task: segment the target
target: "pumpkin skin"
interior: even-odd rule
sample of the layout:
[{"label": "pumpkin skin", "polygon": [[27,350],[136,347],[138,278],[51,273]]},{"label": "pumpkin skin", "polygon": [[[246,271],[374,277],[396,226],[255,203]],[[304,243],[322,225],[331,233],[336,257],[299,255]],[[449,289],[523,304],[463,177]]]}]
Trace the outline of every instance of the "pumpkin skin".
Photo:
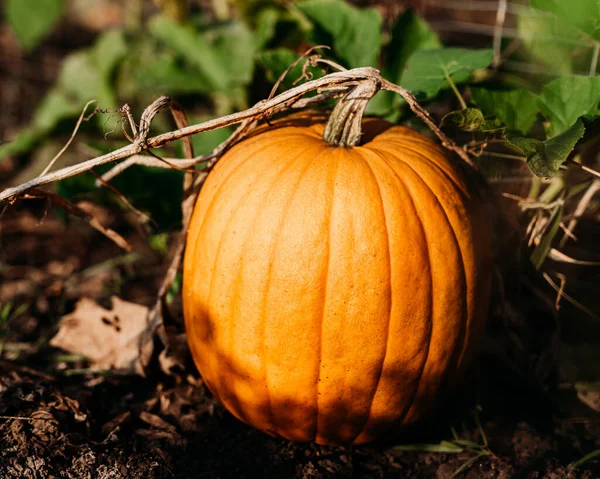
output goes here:
[{"label": "pumpkin skin", "polygon": [[195,206],[188,233],[184,262],[183,299],[187,338],[195,363],[211,393],[237,418],[265,432],[296,441],[315,441],[320,444],[343,445],[369,442],[391,431],[398,431],[424,417],[459,380],[486,316],[491,278],[490,236],[480,202],[469,190],[466,180],[454,167],[441,148],[418,132],[378,120],[363,120],[363,145],[352,148],[332,147],[323,141],[324,122],[303,116],[263,128],[228,151],[209,175]]}]

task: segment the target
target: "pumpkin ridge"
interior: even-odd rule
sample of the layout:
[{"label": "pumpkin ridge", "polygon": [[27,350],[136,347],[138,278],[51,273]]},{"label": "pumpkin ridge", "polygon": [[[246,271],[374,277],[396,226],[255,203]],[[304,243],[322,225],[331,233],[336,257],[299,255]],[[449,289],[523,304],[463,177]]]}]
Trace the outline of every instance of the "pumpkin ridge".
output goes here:
[{"label": "pumpkin ridge", "polygon": [[[467,280],[467,273],[468,269],[463,249],[456,233],[456,230],[452,224],[449,215],[446,215],[457,243],[463,265],[465,293],[465,303],[467,310],[467,316],[466,321],[461,322],[460,347],[460,351],[456,363],[456,370],[458,370],[469,347],[468,341],[464,341],[469,335],[467,334],[472,325],[477,319],[475,316],[477,312],[469,300],[469,297],[475,295],[476,287],[473,282]],[[467,211],[471,208],[472,199],[464,193],[462,186],[457,184],[454,180],[436,161],[421,162],[428,167],[433,169],[450,181],[455,188],[461,195],[461,199]],[[415,155],[428,159],[428,158],[418,151],[406,148],[413,151]],[[446,203],[440,203],[445,212],[446,210]],[[473,263],[478,264],[477,258],[473,257]],[[434,197],[438,197],[434,191]]]},{"label": "pumpkin ridge", "polygon": [[[417,170],[411,166],[409,162],[406,162],[411,169],[419,176],[428,189],[432,192],[433,196],[444,212],[447,221],[455,241],[460,257],[462,265],[463,288],[465,293],[466,316],[465,320],[460,322],[461,330],[458,337],[459,353],[456,362],[456,368],[448,369],[448,372],[457,370],[467,346],[465,339],[469,328],[474,320],[474,311],[468,299],[473,287],[472,283],[467,280],[467,264],[463,249],[450,216],[447,212],[447,203],[438,200],[444,195],[438,195],[431,187],[429,182],[425,181]],[[465,206],[469,203],[469,198],[464,195],[462,189],[438,162],[433,161],[421,153],[410,148],[406,148],[416,157],[428,161],[419,161],[424,168],[428,168],[439,174],[451,183],[455,190],[460,193],[461,199],[465,202]]]},{"label": "pumpkin ridge", "polygon": [[[418,157],[421,162],[426,164],[435,165],[446,179],[452,183],[456,190],[460,192],[462,199],[467,200],[468,198],[464,185],[454,179],[445,169],[440,167],[439,163],[433,160],[428,156],[417,150],[411,147],[410,142],[399,139],[395,139],[395,143],[400,147]],[[377,145],[377,150],[387,150],[386,145]],[[407,163],[406,159],[398,157],[398,160]],[[422,146],[425,148],[428,147],[427,143],[423,142]],[[443,154],[433,149],[430,151],[435,151],[438,155]]]},{"label": "pumpkin ridge", "polygon": [[[220,254],[222,253],[222,245],[225,238],[237,211],[246,197],[245,195],[239,195],[238,200],[232,210],[226,225],[222,233],[215,255],[209,287],[207,299],[207,305],[210,305],[213,297],[213,286]],[[211,202],[208,207],[204,217],[200,232],[197,236],[198,242],[202,237],[202,228],[210,210],[228,180],[240,166],[240,164],[228,174],[227,178],[220,183],[220,188],[214,194]],[[229,394],[228,400],[234,404],[236,412],[240,415],[243,420],[246,421],[246,415],[242,410],[236,394]],[[269,189],[277,182],[283,172],[287,169],[291,162],[288,162],[275,177],[272,184]],[[266,170],[271,167],[271,162],[265,162],[261,171]],[[268,145],[259,149],[255,154],[262,152],[274,145]],[[228,344],[228,349],[227,353],[231,356],[232,345]],[[249,190],[253,186],[249,185]],[[303,149],[302,153],[306,152]],[[218,397],[221,402],[223,401]]]},{"label": "pumpkin ridge", "polygon": [[[428,182],[422,180],[432,192],[434,196],[442,208],[445,214],[456,243],[461,258],[464,284],[463,283],[465,293],[466,319],[460,322],[461,330],[458,337],[459,353],[456,359],[456,367],[451,370],[457,371],[468,345],[466,340],[467,332],[475,319],[474,316],[475,312],[472,308],[468,295],[472,292],[473,284],[467,280],[467,265],[465,256],[462,247],[451,219],[446,210],[447,204],[438,200],[439,196],[433,191]],[[431,168],[451,182],[455,189],[460,192],[461,198],[465,203],[465,207],[470,200],[463,194],[463,190],[456,183],[437,162],[429,161],[427,162],[422,162],[426,168]],[[427,159],[424,155],[417,151],[413,151],[414,154]]]},{"label": "pumpkin ridge", "polygon": [[[276,432],[280,429],[280,425],[276,423],[273,412],[271,396],[268,385],[267,348],[265,344],[266,329],[267,325],[265,320],[273,269],[273,259],[277,251],[280,239],[278,236],[273,243],[269,254],[271,259],[267,271],[267,277],[262,309],[262,320],[261,322],[262,332],[260,336],[262,339],[261,344],[262,368],[266,386],[266,392],[269,415],[271,419],[271,425]],[[289,211],[290,206],[294,199],[300,185],[306,174],[315,163],[327,150],[322,150],[307,162],[306,166],[302,171],[296,181],[287,203],[281,207],[285,210],[279,224],[279,230],[285,222]],[[303,156],[309,148],[303,150],[296,158],[289,160],[289,164],[293,163]],[[267,193],[266,200],[270,196]],[[272,191],[271,187],[268,191]]]},{"label": "pumpkin ridge", "polygon": [[[438,204],[455,243],[455,249],[459,252],[461,268],[461,275],[463,289],[466,291],[466,274],[464,268],[464,260],[461,248],[457,238],[454,229],[447,212],[442,203],[429,184],[422,176],[419,172],[412,167],[409,162],[404,161],[404,164],[413,172],[420,183],[431,195],[434,201]],[[430,358],[431,344],[431,340],[433,337],[433,331],[435,323],[434,319],[437,315],[433,314],[435,307],[433,307],[431,320],[432,326],[427,356],[421,375],[421,378],[426,368]],[[411,402],[411,406],[407,410],[405,415],[403,415],[402,420],[409,416],[412,409],[415,405],[415,401],[419,393],[419,386]],[[465,332],[465,321],[463,317],[459,322],[461,331],[456,339],[464,336]],[[445,367],[445,372],[441,379],[447,379],[447,375],[453,373],[449,367]],[[432,305],[436,302],[433,293],[436,284],[432,284]],[[468,310],[467,301],[465,297],[465,313],[468,317]],[[456,354],[456,345],[452,350],[451,357]],[[421,385],[421,380],[418,384]],[[427,232],[425,236],[427,239]]]},{"label": "pumpkin ridge", "polygon": [[335,170],[332,174],[332,181],[333,189],[331,195],[330,213],[327,215],[328,221],[327,252],[326,262],[323,275],[325,284],[322,305],[319,338],[319,345],[318,354],[316,392],[317,394],[315,404],[315,422],[316,426],[313,441],[319,437],[319,408],[319,402],[322,364],[323,334],[323,327],[325,318],[328,289],[331,254],[331,230],[333,210],[336,190],[336,180],[338,173],[340,161],[336,155]]},{"label": "pumpkin ridge", "polygon": [[[361,155],[361,158],[369,171],[376,186],[379,194],[379,201],[384,220],[385,232],[387,239],[387,258],[389,273],[389,288],[390,292],[388,314],[386,330],[386,343],[384,353],[382,358],[377,381],[371,397],[369,412],[359,433],[355,436],[354,440],[363,434],[371,418],[371,412],[374,398],[378,390],[382,375],[386,357],[388,351],[389,333],[393,303],[392,284],[392,277],[391,251],[388,221],[388,217],[385,206],[378,177],[369,161]],[[363,150],[363,156],[365,151],[369,151],[373,154],[380,157],[379,153],[372,150]]]},{"label": "pumpkin ridge", "polygon": [[[195,238],[195,241],[191,242],[193,252],[189,257],[195,257],[196,252],[198,249],[198,244],[201,240],[203,235],[202,234],[208,217],[215,204],[215,201],[224,188],[226,183],[234,174],[238,170],[234,167],[220,183],[218,188],[214,192],[206,209],[200,225],[198,228],[198,233]],[[216,266],[218,259],[220,248],[218,248],[212,270],[209,288],[209,294],[207,304],[209,303],[212,290],[212,285],[214,278]],[[233,218],[238,206],[242,203],[243,196],[240,196],[233,209],[229,221]],[[210,390],[219,402],[222,402],[218,388],[214,387]],[[258,150],[261,151],[269,147],[268,146],[264,146]],[[194,329],[193,323],[191,323],[190,330]],[[223,236],[222,235],[219,244],[221,244]],[[191,229],[187,231],[189,236]],[[263,168],[267,170],[268,165]],[[192,213],[192,219],[194,215],[194,210]],[[248,188],[252,187],[248,184]],[[190,243],[188,240],[188,248]]]},{"label": "pumpkin ridge", "polygon": [[[411,408],[417,395],[422,376],[425,370],[429,356],[431,341],[433,334],[434,291],[434,280],[431,268],[428,269],[430,280],[430,293],[429,308],[431,316],[428,331],[428,336],[425,342],[426,347],[425,358],[421,366],[418,378],[415,382],[415,388],[403,411],[398,417],[397,421],[401,423],[407,415]],[[392,172],[407,193],[407,197],[411,204],[417,217],[419,226],[423,236],[429,262],[431,265],[431,250],[429,244],[429,238],[423,225],[422,218],[409,188],[406,184],[402,177],[394,167],[394,161],[398,155],[394,155],[391,160],[384,155],[382,155],[383,162]],[[407,164],[403,160],[402,164]]]},{"label": "pumpkin ridge", "polygon": [[[198,230],[198,234],[194,243],[194,251],[196,248],[196,243],[202,236],[203,229],[207,218],[211,210],[214,205],[214,201],[218,198],[225,186],[238,169],[244,162],[243,162],[235,168],[230,171],[225,178],[221,179],[218,188],[212,193],[212,197],[209,204],[206,209],[202,222]],[[255,155],[273,146],[274,145],[264,145],[257,150],[252,153]],[[285,143],[285,140],[282,139],[275,144],[278,145],[281,143]],[[218,167],[221,162],[217,162],[215,169]]]},{"label": "pumpkin ridge", "polygon": [[[295,162],[299,158],[312,148],[308,147],[299,152],[297,156],[291,159],[285,159],[285,166],[275,176],[267,189],[258,209],[262,211],[262,206],[269,200],[270,194],[280,181],[281,178]],[[268,415],[270,419],[270,425],[274,427],[274,421],[271,396],[267,387],[266,390],[267,406]],[[227,355],[232,356],[232,352],[235,344],[233,330],[234,322],[231,322],[230,327],[228,347]],[[255,230],[259,215],[255,214],[252,225],[248,233],[248,237],[251,237]],[[266,360],[264,341],[264,333],[262,334],[263,340],[261,355],[263,366],[262,369],[264,373]],[[246,240],[239,256],[243,258],[248,247],[248,243]],[[237,404],[239,405],[238,395],[234,393],[232,396]],[[272,263],[268,270],[268,277],[270,277],[272,267]],[[264,148],[261,148],[261,152],[275,145],[270,145]],[[241,260],[239,269],[237,278],[241,275]],[[246,414],[242,413],[245,422],[247,422]],[[264,330],[264,313],[263,315],[263,332]],[[236,285],[239,286],[240,282],[236,280]],[[225,234],[229,226],[228,225],[224,231]],[[266,164],[270,166],[270,162],[267,161]],[[265,299],[267,295],[265,291]]]}]

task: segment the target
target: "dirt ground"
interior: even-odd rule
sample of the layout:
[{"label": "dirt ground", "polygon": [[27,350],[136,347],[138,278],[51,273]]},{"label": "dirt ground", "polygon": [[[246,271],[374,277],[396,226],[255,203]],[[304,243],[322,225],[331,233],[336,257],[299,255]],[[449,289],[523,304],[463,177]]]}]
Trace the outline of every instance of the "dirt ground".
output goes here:
[{"label": "dirt ground", "polygon": [[[532,295],[521,295],[521,310],[516,312],[508,302],[496,302],[476,366],[458,395],[440,408],[436,417],[403,436],[362,447],[338,448],[294,443],[268,436],[239,422],[213,401],[182,347],[184,366],[167,375],[154,363],[146,378],[89,372],[82,358],[72,358],[47,343],[57,329],[57,319],[71,311],[79,297],[92,297],[101,303],[114,293],[129,301],[151,305],[169,256],[150,249],[137,231],[105,207],[94,210],[136,246],[139,255],[128,261],[115,245],[80,220],[69,218],[66,222],[39,200],[11,207],[2,219],[0,285],[0,301],[28,305],[27,311],[4,327],[1,335],[3,355],[0,365],[0,465],[1,477],[24,478],[68,477],[127,478],[267,477],[288,478],[387,477],[448,478],[458,471],[457,477],[480,478],[600,478],[600,464],[592,458],[577,468],[572,464],[600,446],[600,415],[577,399],[575,391],[556,388],[557,360],[553,344],[557,327],[553,311]],[[449,453],[394,450],[395,444],[435,444],[452,439],[452,427],[460,438],[485,447]],[[183,331],[177,299],[172,305],[174,328]]]}]

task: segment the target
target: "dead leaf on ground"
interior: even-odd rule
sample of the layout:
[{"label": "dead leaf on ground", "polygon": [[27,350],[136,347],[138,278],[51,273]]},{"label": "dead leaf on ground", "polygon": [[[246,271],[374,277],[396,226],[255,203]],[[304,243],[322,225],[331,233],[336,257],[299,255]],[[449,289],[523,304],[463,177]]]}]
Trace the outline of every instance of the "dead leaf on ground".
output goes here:
[{"label": "dead leaf on ground", "polygon": [[71,353],[82,355],[88,359],[93,369],[111,369],[122,374],[143,374],[139,358],[140,344],[140,336],[147,326],[148,307],[122,300],[117,297],[112,297],[112,310],[106,310],[94,301],[88,298],[83,298],[77,303],[75,311],[63,317],[58,332],[49,343],[53,346],[61,348]]},{"label": "dead leaf on ground", "polygon": [[600,391],[591,390],[589,391],[578,391],[578,396],[579,400],[595,411],[600,412]]}]

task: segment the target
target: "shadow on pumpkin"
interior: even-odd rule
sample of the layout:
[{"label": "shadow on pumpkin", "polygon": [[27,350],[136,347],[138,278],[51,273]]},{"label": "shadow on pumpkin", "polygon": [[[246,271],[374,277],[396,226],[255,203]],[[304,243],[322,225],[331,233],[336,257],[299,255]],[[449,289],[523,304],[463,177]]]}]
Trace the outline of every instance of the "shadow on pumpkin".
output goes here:
[{"label": "shadow on pumpkin", "polygon": [[[306,400],[307,395],[298,389],[298,394],[293,394],[271,391],[269,396],[262,393],[261,388],[266,386],[263,378],[254,379],[242,362],[211,347],[211,360],[213,371],[209,378],[203,377],[205,384],[219,402],[236,418],[272,436],[285,438],[298,442],[316,441],[323,444],[350,445],[358,438],[358,443],[374,440],[396,440],[410,435],[422,427],[423,422],[408,425],[404,423],[405,416],[412,407],[430,411],[431,415],[444,411],[446,403],[453,393],[449,386],[435,387],[436,391],[444,391],[443,397],[432,397],[427,401],[420,399],[418,404],[413,405],[415,398],[415,391],[409,391],[408,406],[399,410],[394,404],[390,404],[389,414],[380,414],[377,418],[369,420],[370,406],[357,406],[355,402],[347,398],[354,396],[348,391],[342,391],[342,398],[331,392],[323,391],[317,408],[316,390],[310,401]],[[401,369],[386,370],[380,381],[402,384],[416,384],[413,372],[410,376]],[[212,335],[208,332],[203,339],[210,341]],[[198,368],[202,371],[202,365]]]}]

